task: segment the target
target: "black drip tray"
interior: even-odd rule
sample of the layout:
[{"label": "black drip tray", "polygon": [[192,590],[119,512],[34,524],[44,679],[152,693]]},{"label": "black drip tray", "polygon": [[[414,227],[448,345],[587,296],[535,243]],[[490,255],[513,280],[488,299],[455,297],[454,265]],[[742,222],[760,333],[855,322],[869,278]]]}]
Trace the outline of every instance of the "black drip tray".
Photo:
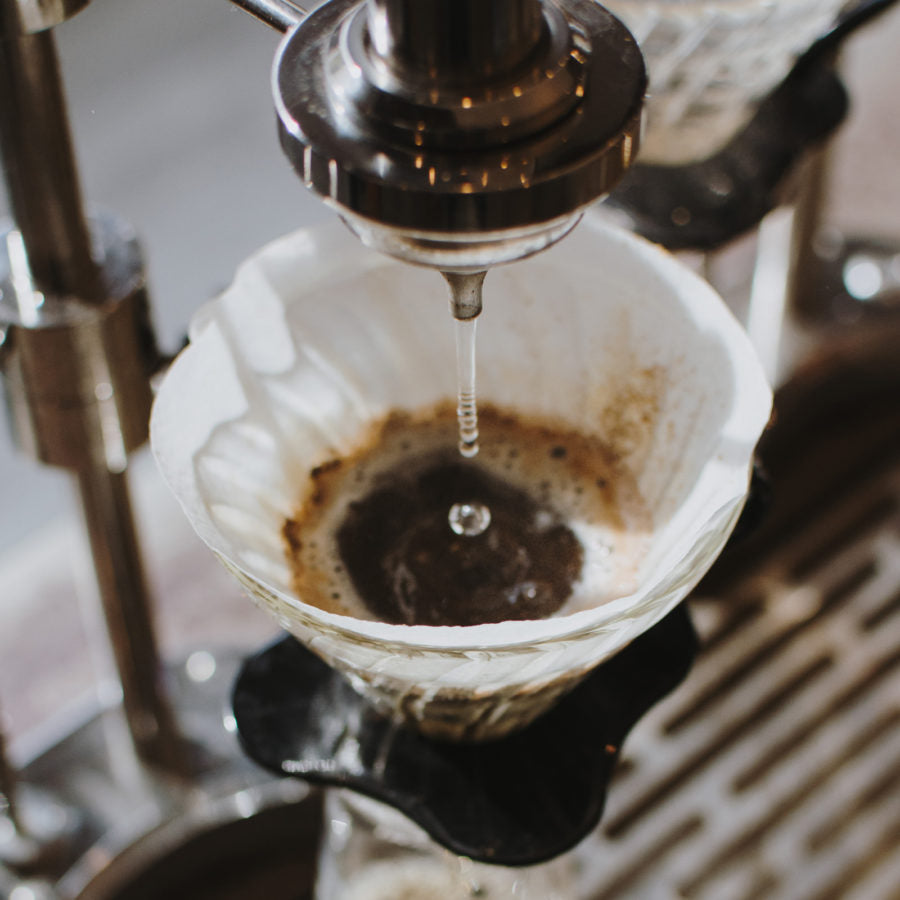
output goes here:
[{"label": "black drip tray", "polygon": [[625,735],[649,708],[676,687],[688,673],[697,648],[696,636],[686,610],[681,606],[613,658],[602,665],[548,713],[523,731],[491,743],[471,745],[438,742],[395,724],[378,713],[338,674],[292,638],[284,638],[246,661],[234,688],[233,703],[239,734],[248,757],[270,770],[324,785],[350,788],[399,809],[451,852],[479,861],[512,866],[538,864],[572,848],[599,823],[607,789]]}]

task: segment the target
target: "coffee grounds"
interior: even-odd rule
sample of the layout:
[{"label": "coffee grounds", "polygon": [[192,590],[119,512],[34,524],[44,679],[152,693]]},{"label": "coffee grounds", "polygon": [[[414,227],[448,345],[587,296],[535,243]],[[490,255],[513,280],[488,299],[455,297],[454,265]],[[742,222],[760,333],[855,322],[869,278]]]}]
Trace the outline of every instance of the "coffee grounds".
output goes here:
[{"label": "coffee grounds", "polygon": [[[461,625],[547,617],[557,611],[569,596],[583,564],[583,549],[575,536],[554,512],[523,491],[482,470],[477,464],[444,460],[411,467],[408,462],[384,474],[377,489],[349,505],[337,535],[338,553],[359,597],[372,614],[384,621],[400,624]],[[451,528],[447,516],[452,504],[476,501],[489,507],[492,521],[484,533],[474,536],[457,535]]]}]

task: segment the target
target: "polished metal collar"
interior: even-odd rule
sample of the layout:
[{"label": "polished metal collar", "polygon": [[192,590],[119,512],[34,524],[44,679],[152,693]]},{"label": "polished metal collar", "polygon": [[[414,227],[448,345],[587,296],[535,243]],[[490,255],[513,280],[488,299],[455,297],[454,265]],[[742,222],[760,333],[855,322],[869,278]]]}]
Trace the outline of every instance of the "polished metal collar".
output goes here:
[{"label": "polished metal collar", "polygon": [[[465,0],[452,4],[444,0],[330,0],[288,33],[275,59],[273,83],[282,146],[304,183],[336,208],[366,243],[411,261],[454,268],[478,267],[528,255],[568,232],[584,207],[608,192],[628,168],[637,150],[641,108],[646,82],[643,60],[633,38],[621,23],[592,0]],[[495,40],[485,39],[485,29],[494,29]]]}]

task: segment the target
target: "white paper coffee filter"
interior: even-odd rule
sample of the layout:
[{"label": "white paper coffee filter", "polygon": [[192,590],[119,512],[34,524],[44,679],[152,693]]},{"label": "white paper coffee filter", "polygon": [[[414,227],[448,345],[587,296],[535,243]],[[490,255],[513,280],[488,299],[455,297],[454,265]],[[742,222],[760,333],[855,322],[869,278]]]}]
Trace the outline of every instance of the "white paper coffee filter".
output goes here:
[{"label": "white paper coffee filter", "polygon": [[189,346],[174,363],[159,392],[151,422],[153,446],[160,468],[198,533],[248,589],[281,623],[375,700],[412,718],[439,719],[432,732],[479,738],[508,730],[546,707],[584,673],[663,617],[703,575],[723,545],[743,504],[753,448],[769,416],[772,396],[745,333],[709,286],[662,250],[590,216],[562,243],[529,260],[491,271],[485,282],[485,310],[479,322],[478,391],[483,400],[524,413],[560,418],[579,431],[601,435],[622,454],[653,517],[653,529],[633,593],[576,613],[538,621],[505,622],[466,627],[401,626],[328,613],[293,595],[281,534],[312,467],[357,448],[370,425],[393,409],[420,410],[455,395],[454,336],[445,283],[435,271],[408,267],[367,250],[339,225],[295,233],[269,245],[241,266],[232,287],[197,314]]}]

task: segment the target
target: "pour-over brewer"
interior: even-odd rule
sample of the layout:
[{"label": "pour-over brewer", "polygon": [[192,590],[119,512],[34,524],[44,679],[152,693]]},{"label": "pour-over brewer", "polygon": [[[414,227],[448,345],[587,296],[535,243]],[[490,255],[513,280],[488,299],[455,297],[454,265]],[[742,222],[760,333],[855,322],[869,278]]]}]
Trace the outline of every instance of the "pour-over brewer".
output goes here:
[{"label": "pour-over brewer", "polygon": [[[549,6],[543,29],[530,28],[532,5],[462,6],[478,34],[512,17],[533,39],[525,56],[515,56],[501,39],[487,42],[503,51],[498,59],[466,66],[480,73],[480,89],[433,40],[434,19],[412,46],[423,8],[446,14],[452,5],[325,5],[290,33],[281,46],[274,76],[282,142],[303,180],[333,204],[365,243],[396,256],[463,276],[537,252],[572,228],[584,204],[601,195],[632,158],[643,75],[633,43],[620,26],[591,4]],[[442,660],[439,647],[409,645],[406,653],[372,622],[338,622],[286,597],[279,562],[255,535],[278,533],[272,522],[258,522],[253,490],[220,495],[235,455],[229,436],[267,428],[253,419],[253,407],[264,410],[274,469],[279,469],[281,433],[311,428],[287,468],[320,465],[318,435],[341,448],[346,432],[368,423],[357,413],[382,408],[384,359],[359,367],[360,348],[340,277],[329,286],[325,323],[346,317],[354,354],[343,353],[327,323],[319,336],[302,301],[294,306],[287,269],[293,244],[288,240],[242,271],[244,284],[270,284],[268,311],[286,323],[286,341],[279,351],[265,344],[269,315],[242,323],[240,283],[197,323],[193,343],[163,387],[154,422],[154,446],[168,481],[187,489],[179,494],[194,525],[253,595],[363,692],[398,712],[403,708],[429,734],[496,738],[544,711],[587,670],[574,661],[603,658],[590,640],[615,628],[565,626],[544,660],[505,655],[509,696],[495,686],[476,695],[439,682],[438,672],[478,668],[479,649],[464,641]],[[541,861],[575,844],[598,819],[609,771],[627,724],[603,716],[606,738],[578,730],[585,709],[566,702],[540,724],[499,745],[455,751],[405,732],[366,706],[340,679],[290,641],[251,660],[238,683],[234,715],[248,753],[271,769],[331,785],[348,785],[400,807],[456,853],[514,866]],[[533,804],[528,823],[513,812],[524,773],[509,758],[531,767],[534,756],[554,758],[543,775],[578,772],[583,781],[538,790],[549,805]],[[220,392],[227,418],[213,423],[189,385],[208,383],[207,352],[234,362]],[[386,359],[396,345],[384,301],[397,296],[397,287],[366,303],[363,283],[356,294]],[[658,596],[634,606],[658,610],[683,595],[696,572],[694,552],[685,554]],[[688,528],[697,549],[714,547],[737,515],[733,496],[719,493],[705,541]],[[321,386],[322,421],[281,404],[287,396],[302,397],[305,377]],[[606,748],[594,770],[565,762],[563,747],[581,755],[585,741]],[[746,483],[747,456],[732,451],[747,444],[737,439],[717,457]],[[176,397],[194,436],[214,435],[209,450],[180,441]],[[458,797],[485,795],[484,817],[459,815]],[[371,272],[373,284],[398,275],[353,257],[346,271]],[[760,391],[746,419],[761,427],[769,409]],[[413,681],[416,656],[427,661],[435,687]],[[707,331],[707,349],[729,341],[725,324]],[[293,488],[275,475],[266,492],[282,496]],[[725,362],[717,373],[724,382],[745,380]],[[305,358],[346,361],[339,366],[303,367]],[[582,337],[589,343],[602,328],[584,320]],[[634,638],[643,628],[633,621],[616,633]],[[458,319],[478,313],[481,298],[468,298],[469,307]],[[268,391],[266,372],[280,382],[279,398]],[[621,248],[622,262],[641,258],[640,250]],[[410,343],[438,347],[411,330]],[[669,440],[690,455],[675,428]],[[684,671],[683,659],[668,671],[677,680]],[[479,656],[490,657],[494,648],[486,637]],[[644,703],[659,694],[643,682]],[[298,238],[305,254],[319,240]],[[215,493],[194,506],[205,485]],[[757,385],[751,367],[739,373]],[[665,414],[677,406],[670,391]],[[693,337],[703,316],[695,310]],[[428,378],[412,369],[411,382]],[[733,408],[729,425],[742,419]],[[691,641],[672,642],[689,651]]]},{"label": "pour-over brewer", "polygon": [[645,77],[640,52],[623,26],[596,4],[506,0],[495,2],[405,2],[375,0],[365,3],[328,3],[308,16],[281,44],[273,78],[281,144],[303,182],[336,209],[366,244],[415,263],[456,270],[479,268],[520,258],[550,245],[572,227],[584,208],[611,189],[636,155]]},{"label": "pour-over brewer", "polygon": [[[336,205],[364,241],[401,257],[447,270],[466,271],[519,258],[549,245],[572,227],[584,207],[607,191],[631,160],[636,147],[639,98],[643,91],[643,73],[634,44],[591,3],[547,7],[542,13],[538,3],[464,5],[471,24],[470,37],[493,33],[515,34],[521,46],[502,38],[490,45],[497,57],[460,70],[452,58],[429,46],[435,33],[456,33],[462,4],[433,4],[433,18],[417,18],[426,4],[371,3],[359,8],[336,30],[333,19],[350,4],[329,4],[298,27],[282,47],[279,74],[315,58],[319,68],[303,69],[303,76],[280,82],[282,139],[304,180]],[[121,394],[114,377],[93,386],[93,398],[77,398],[76,407],[106,411]],[[131,443],[117,440],[104,417],[105,468],[123,464],[108,455]],[[598,54],[592,39],[613,33],[622,41]],[[475,91],[480,79],[500,73],[496,84],[509,88],[505,97],[499,87]],[[456,131],[464,136],[466,163],[449,146]],[[413,89],[422,76],[432,83],[426,98]],[[326,104],[336,113],[333,121],[313,114]],[[26,256],[31,261],[33,240],[23,231]],[[277,4],[240,4],[273,9]],[[75,294],[92,300],[92,291],[79,292]],[[567,12],[578,24],[566,24]],[[150,731],[165,734],[162,724]],[[17,330],[30,324],[17,320]],[[514,145],[519,155],[505,152]],[[468,77],[473,67],[479,79]]]},{"label": "pour-over brewer", "polygon": [[[596,4],[373,3],[330,3],[305,19],[283,42],[276,61],[274,81],[282,145],[304,183],[334,207],[365,244],[404,260],[442,269],[453,287],[453,315],[463,320],[477,315],[482,305],[480,271],[533,254],[564,236],[577,222],[584,208],[607,192],[629,166],[636,151],[645,78],[639,52],[627,32]],[[500,863],[536,863],[573,845],[599,815],[613,753],[599,756],[599,768],[571,793],[588,801],[565,814],[554,796],[566,792],[559,784],[540,791],[555,810],[556,828],[545,828],[539,803],[528,827],[486,804],[484,817],[459,816],[459,807],[441,800],[447,778],[459,778],[462,792],[476,770],[492,771],[495,789],[503,780],[507,799],[514,797],[522,778],[504,760],[558,752],[540,743],[560,733],[560,722],[537,732],[523,744],[462,753],[456,762],[428,752],[428,743],[404,747],[405,735],[365,709],[353,709],[355,692],[343,692],[327,667],[305,670],[307,654],[291,641],[254,659],[238,683],[235,713],[244,744],[252,757],[278,772],[302,772],[313,781],[352,786],[405,810],[457,853]],[[306,696],[324,696],[335,720],[367,723],[355,738],[364,747],[379,745],[378,763],[360,778],[325,759],[333,750],[313,720],[304,722],[294,700],[285,700],[293,723],[286,744],[280,725],[283,706],[263,700],[259,693],[278,694],[284,676],[274,659],[283,657],[289,672],[287,680]],[[398,769],[419,769],[420,790],[410,793],[397,779]],[[617,726],[601,743],[618,747],[622,735]],[[571,734],[561,745],[578,747]],[[596,743],[599,737],[584,733],[582,740]],[[559,829],[560,814],[570,825]],[[676,680],[683,669],[673,662]]]}]

